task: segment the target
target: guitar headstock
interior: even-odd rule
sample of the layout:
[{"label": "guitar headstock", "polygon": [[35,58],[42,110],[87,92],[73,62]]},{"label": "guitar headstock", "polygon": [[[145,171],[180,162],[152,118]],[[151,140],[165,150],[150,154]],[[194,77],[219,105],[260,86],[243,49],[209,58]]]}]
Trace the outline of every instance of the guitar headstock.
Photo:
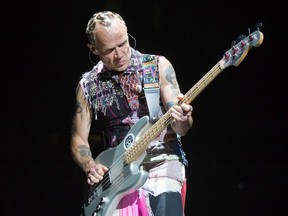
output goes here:
[{"label": "guitar headstock", "polygon": [[232,47],[227,51],[225,53],[222,60],[221,68],[223,69],[228,67],[232,65],[237,66],[241,63],[247,54],[249,50],[253,47],[258,47],[262,44],[264,37],[263,33],[258,29],[252,33],[251,33],[247,36],[246,37],[242,35],[238,37],[238,43],[232,44]]}]

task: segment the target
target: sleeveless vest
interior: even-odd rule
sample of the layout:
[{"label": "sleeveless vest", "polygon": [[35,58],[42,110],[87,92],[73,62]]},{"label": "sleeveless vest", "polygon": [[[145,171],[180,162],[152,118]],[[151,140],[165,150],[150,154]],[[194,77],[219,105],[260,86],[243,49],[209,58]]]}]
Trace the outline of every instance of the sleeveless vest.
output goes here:
[{"label": "sleeveless vest", "polygon": [[[142,117],[148,115],[149,117],[149,111],[143,88],[144,83],[154,85],[159,84],[158,60],[160,56],[148,54],[143,54],[131,48],[131,57],[130,64],[126,70],[121,74],[106,69],[101,61],[90,71],[83,74],[80,80],[80,84],[91,108],[94,110],[95,118],[101,121],[103,129],[106,148],[116,147],[123,139],[132,126]],[[169,125],[165,130],[161,132],[157,138],[151,142],[147,150],[148,155],[171,154],[177,155],[182,159],[186,161],[179,136],[178,136]],[[164,107],[159,98],[158,102],[160,107],[158,117],[161,117],[165,111]],[[144,80],[144,78],[149,80]]]}]

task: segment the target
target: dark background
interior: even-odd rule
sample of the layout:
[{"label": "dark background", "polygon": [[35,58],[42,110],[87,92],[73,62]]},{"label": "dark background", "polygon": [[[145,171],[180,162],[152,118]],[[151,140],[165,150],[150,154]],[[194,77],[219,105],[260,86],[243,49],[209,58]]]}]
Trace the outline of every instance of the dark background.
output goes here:
[{"label": "dark background", "polygon": [[[188,184],[186,215],[205,216],[211,215],[256,216],[281,216],[288,215],[287,206],[288,197],[287,190],[287,71],[286,67],[288,42],[287,13],[284,0],[267,3],[263,1],[185,1],[153,0],[139,1],[106,1],[102,0],[68,1],[10,1],[1,6],[1,114],[0,134],[1,156],[0,215],[80,215],[84,175],[72,160],[69,148],[70,128],[74,107],[74,91],[81,74],[93,66],[89,60],[85,30],[87,22],[94,12],[107,9],[119,12],[127,22],[129,32],[137,39],[137,49],[145,53],[153,53],[165,55],[174,65],[183,93],[187,91],[222,58],[224,52],[230,49],[231,42],[240,34],[246,35],[258,21],[263,23],[264,42],[258,47],[252,48],[242,63],[237,67],[229,67],[223,72],[192,102],[194,109],[194,128],[182,139],[189,162],[187,170]],[[94,142],[97,138],[98,128],[96,123]]]}]

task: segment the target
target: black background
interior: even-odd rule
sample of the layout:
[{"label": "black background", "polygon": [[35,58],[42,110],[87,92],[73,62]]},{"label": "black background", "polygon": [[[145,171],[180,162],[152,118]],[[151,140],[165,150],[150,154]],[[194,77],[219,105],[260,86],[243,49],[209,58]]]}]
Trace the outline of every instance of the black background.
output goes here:
[{"label": "black background", "polygon": [[[264,42],[258,47],[253,47],[238,67],[229,67],[223,72],[192,102],[193,108],[194,126],[187,136],[183,137],[183,143],[189,162],[187,170],[188,188],[186,207],[186,215],[205,216],[211,215],[248,216],[253,215],[276,216],[288,215],[287,206],[287,75],[286,67],[288,42],[287,15],[284,1],[274,1],[268,4],[261,1],[231,1],[226,0],[197,2],[160,0],[132,1],[106,1],[102,0],[68,1],[10,1],[1,6],[1,122],[0,127],[1,161],[0,214],[4,216],[19,215],[80,215],[84,175],[72,160],[69,147],[71,120],[74,109],[74,91],[80,76],[84,72],[90,70],[93,64],[89,61],[85,28],[88,20],[94,12],[102,10],[113,10],[120,13],[126,21],[129,33],[137,39],[136,49],[146,53],[164,54],[173,64],[183,93],[187,91],[218,62],[236,37],[241,34],[247,35],[257,22],[263,22]],[[99,128],[95,123],[96,140]]]}]

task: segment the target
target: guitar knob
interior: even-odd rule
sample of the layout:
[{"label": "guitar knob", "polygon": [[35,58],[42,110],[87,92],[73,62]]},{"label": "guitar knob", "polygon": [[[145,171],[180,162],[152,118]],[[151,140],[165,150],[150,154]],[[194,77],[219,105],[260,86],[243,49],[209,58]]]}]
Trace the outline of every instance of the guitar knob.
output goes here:
[{"label": "guitar knob", "polygon": [[247,43],[243,40],[241,42],[241,46],[244,47]]},{"label": "guitar knob", "polygon": [[103,197],[99,200],[101,200],[101,203],[106,203],[108,199],[104,197]]},{"label": "guitar knob", "polygon": [[232,41],[231,46],[232,47],[233,47],[241,41],[247,36],[244,35],[239,35],[236,39]]}]

